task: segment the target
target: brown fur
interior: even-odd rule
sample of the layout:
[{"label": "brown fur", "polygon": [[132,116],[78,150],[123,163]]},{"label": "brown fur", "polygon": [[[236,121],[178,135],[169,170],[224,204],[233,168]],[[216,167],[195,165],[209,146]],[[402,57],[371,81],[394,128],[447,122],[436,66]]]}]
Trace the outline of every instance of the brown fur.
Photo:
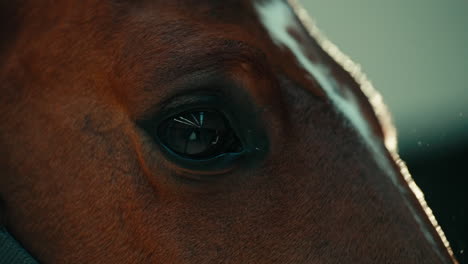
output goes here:
[{"label": "brown fur", "polygon": [[[0,101],[0,135],[1,163],[0,194],[4,200],[7,228],[41,263],[381,263],[450,263],[448,255],[440,245],[445,262],[438,259],[434,249],[426,240],[403,201],[403,195],[392,185],[354,129],[333,108],[317,85],[306,84],[291,54],[275,46],[259,23],[250,1],[23,1],[10,18],[15,24],[5,32],[8,36],[2,44],[0,78],[2,95]],[[217,74],[227,75],[243,84],[246,91],[233,91],[232,100],[242,100],[244,92],[261,115],[270,143],[270,149],[263,162],[247,169],[233,170],[213,181],[197,183],[181,180],[179,168],[165,160],[154,143],[135,122],[158,110],[161,104],[175,95],[186,93],[190,88],[183,85],[191,80]],[[354,89],[376,134],[382,137],[382,129],[356,83],[311,40],[307,40],[315,55],[336,69],[336,78]],[[418,207],[416,197],[409,196]]]}]

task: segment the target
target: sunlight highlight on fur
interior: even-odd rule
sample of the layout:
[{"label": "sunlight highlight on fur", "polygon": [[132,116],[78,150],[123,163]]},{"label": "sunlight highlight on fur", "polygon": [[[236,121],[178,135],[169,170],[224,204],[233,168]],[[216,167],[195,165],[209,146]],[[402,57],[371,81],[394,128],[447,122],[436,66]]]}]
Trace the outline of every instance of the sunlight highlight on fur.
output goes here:
[{"label": "sunlight highlight on fur", "polygon": [[394,160],[399,167],[402,174],[410,189],[414,193],[431,223],[434,227],[455,263],[457,263],[453,255],[453,252],[445,235],[438,223],[432,211],[425,200],[424,195],[413,179],[406,165],[399,156],[397,146],[397,136],[396,129],[392,121],[391,115],[380,94],[373,86],[366,76],[362,71],[360,66],[351,60],[350,57],[341,52],[338,47],[326,38],[320,31],[310,17],[305,9],[301,6],[297,0],[288,0],[293,10],[309,32],[317,41],[320,46],[339,64],[347,71],[348,71],[358,84],[360,84],[362,90],[369,100],[380,123],[383,128],[384,134],[385,145]]}]

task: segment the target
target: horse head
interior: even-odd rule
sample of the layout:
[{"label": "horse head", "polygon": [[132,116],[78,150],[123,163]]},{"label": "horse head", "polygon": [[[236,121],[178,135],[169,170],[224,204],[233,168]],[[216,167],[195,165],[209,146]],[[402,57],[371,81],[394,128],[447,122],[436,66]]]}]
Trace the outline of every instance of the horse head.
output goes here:
[{"label": "horse head", "polygon": [[446,240],[417,187],[397,154],[395,132],[381,98],[355,64],[320,34],[297,3],[277,0],[224,0],[127,1],[123,0],[51,1],[27,1],[4,2],[3,32],[0,55],[0,121],[1,175],[0,193],[5,205],[3,212],[6,228],[35,258],[44,263],[409,263],[450,263],[454,261]]}]

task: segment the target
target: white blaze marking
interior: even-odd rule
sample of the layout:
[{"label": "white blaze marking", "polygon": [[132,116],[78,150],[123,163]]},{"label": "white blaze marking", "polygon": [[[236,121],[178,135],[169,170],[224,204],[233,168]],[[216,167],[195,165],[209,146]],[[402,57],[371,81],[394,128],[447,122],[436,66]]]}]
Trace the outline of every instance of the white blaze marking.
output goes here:
[{"label": "white blaze marking", "polygon": [[[348,87],[340,89],[340,85],[331,74],[330,70],[324,65],[312,63],[304,54],[300,46],[286,30],[290,26],[295,26],[295,15],[289,6],[281,0],[272,0],[268,1],[257,2],[255,6],[260,16],[261,21],[269,33],[274,43],[291,51],[299,63],[320,85],[337,108],[354,126],[373,152],[378,163],[387,173],[393,183],[401,193],[406,193],[406,189],[398,181],[398,176],[394,171],[390,162],[386,157],[385,150],[381,146],[380,141],[373,133],[368,123],[363,117],[356,99]],[[385,146],[395,160],[411,190],[415,194],[428,217],[443,241],[450,254],[453,254],[446,239],[430,209],[424,200],[423,194],[412,179],[405,165],[398,157],[396,143],[396,133],[387,110],[379,93],[375,90],[357,65],[322,35],[310,22],[305,10],[298,7],[297,3],[293,3],[300,20],[322,47],[331,57],[354,77],[369,100],[384,130],[385,136]],[[435,241],[414,208],[404,196],[405,202],[425,237],[433,246],[437,254],[442,258]],[[344,91],[344,96],[339,95],[338,90]]]},{"label": "white blaze marking", "polygon": [[310,73],[310,77],[316,80],[325,91],[328,96],[338,109],[342,113],[349,119],[368,142],[373,142],[372,136],[368,127],[367,121],[362,118],[362,115],[354,99],[349,92],[349,89],[344,89],[350,99],[347,99],[339,95],[336,91],[340,86],[330,74],[330,70],[326,66],[318,64],[314,64],[308,59],[304,55],[299,44],[295,41],[285,29],[294,24],[294,15],[288,6],[282,1],[269,1],[262,5],[257,5],[258,10],[264,23],[263,23],[270,33],[275,43],[280,46],[287,47],[295,56],[302,67]]}]

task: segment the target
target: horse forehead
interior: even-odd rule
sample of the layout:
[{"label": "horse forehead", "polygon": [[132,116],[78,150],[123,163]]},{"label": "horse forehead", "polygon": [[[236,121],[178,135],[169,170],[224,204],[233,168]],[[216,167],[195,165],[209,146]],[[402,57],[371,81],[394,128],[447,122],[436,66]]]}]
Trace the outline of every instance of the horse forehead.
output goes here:
[{"label": "horse forehead", "polygon": [[[358,84],[350,77],[348,72],[342,70],[342,65],[336,65],[315,41],[314,37],[305,31],[297,13],[291,7],[288,2],[283,0],[251,1],[180,0],[172,2],[148,1],[143,13],[149,18],[145,24],[139,24],[146,30],[154,31],[160,41],[176,44],[170,46],[172,53],[177,52],[178,46],[185,51],[192,51],[196,45],[192,40],[205,43],[199,49],[208,51],[217,47],[211,45],[214,39],[233,39],[247,42],[262,51],[268,57],[268,62],[280,69],[284,74],[315,94],[328,97],[333,102],[335,107],[346,116],[367,140],[373,143],[380,140],[380,135],[375,139],[370,139],[373,130],[381,130],[379,123],[374,116],[374,110],[369,104],[367,96],[362,96],[362,92]],[[278,59],[274,57],[289,57],[288,61]],[[388,124],[386,133],[392,130],[392,126]],[[161,10],[172,10],[167,14]],[[341,78],[336,77],[341,74]]]}]

